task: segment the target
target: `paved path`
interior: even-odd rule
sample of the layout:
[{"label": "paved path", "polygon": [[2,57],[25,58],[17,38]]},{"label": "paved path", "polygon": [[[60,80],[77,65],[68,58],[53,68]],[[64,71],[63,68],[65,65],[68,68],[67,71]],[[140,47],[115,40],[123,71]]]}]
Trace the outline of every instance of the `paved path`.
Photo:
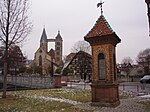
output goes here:
[{"label": "paved path", "polygon": [[144,106],[141,102],[140,104],[140,101],[147,100],[147,98],[137,97],[139,96],[133,97],[135,98],[122,99],[120,100],[120,104],[119,106],[115,108],[109,107],[97,107],[89,105],[91,104],[91,102],[85,103],[83,103],[79,102],[66,99],[54,98],[43,96],[35,96],[37,95],[31,96],[24,96],[23,94],[23,97],[31,98],[40,99],[48,101],[57,101],[71,104],[76,108],[81,108],[79,109],[87,110],[87,112],[93,110],[95,112],[144,112],[145,108],[145,104]]},{"label": "paved path", "polygon": [[86,109],[87,111],[90,110],[94,110],[94,112],[144,112],[145,108],[145,106],[143,104],[139,103],[139,100],[141,99],[135,98],[132,98],[128,99],[124,99],[120,100],[120,104],[119,106],[115,108],[105,107],[94,107],[89,104],[91,103],[80,104],[73,106],[76,108]]}]

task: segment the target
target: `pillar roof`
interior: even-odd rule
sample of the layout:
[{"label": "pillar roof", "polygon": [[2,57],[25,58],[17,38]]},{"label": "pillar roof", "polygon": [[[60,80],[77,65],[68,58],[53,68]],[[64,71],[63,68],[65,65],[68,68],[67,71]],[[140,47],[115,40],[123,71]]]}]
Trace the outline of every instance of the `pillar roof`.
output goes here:
[{"label": "pillar roof", "polygon": [[97,37],[105,35],[113,34],[114,32],[107,21],[103,15],[101,15],[96,22],[96,24],[94,26],[88,33],[85,37],[86,38],[90,38],[95,37],[99,36]]},{"label": "pillar roof", "polygon": [[102,13],[101,15],[98,19],[93,27],[84,38],[84,39],[90,43],[91,45],[91,43],[94,44],[100,44],[113,43],[115,45],[121,41],[121,40],[116,34],[111,27],[103,15]]}]

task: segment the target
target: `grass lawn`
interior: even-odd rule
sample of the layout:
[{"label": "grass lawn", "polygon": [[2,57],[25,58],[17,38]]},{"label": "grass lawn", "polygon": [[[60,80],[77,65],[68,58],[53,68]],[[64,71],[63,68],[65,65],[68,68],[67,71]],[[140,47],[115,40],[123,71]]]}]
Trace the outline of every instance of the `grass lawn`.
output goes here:
[{"label": "grass lawn", "polygon": [[[94,110],[87,110],[79,109],[74,107],[74,104],[66,102],[57,101],[51,100],[42,99],[43,97],[46,98],[51,98],[67,100],[71,101],[75,101],[78,103],[84,103],[91,102],[91,92],[88,90],[69,89],[45,89],[43,90],[31,90],[15,91],[11,91],[6,93],[8,94],[6,95],[11,96],[6,99],[2,99],[1,97],[2,93],[0,91],[0,112],[94,112]],[[144,112],[150,112],[150,101],[146,102],[140,102],[143,104],[147,106],[146,111]],[[120,97],[120,99],[126,99],[130,98],[130,96],[126,94],[122,94]]]},{"label": "grass lawn", "polygon": [[141,101],[140,103],[144,104],[146,106],[145,111],[146,112],[150,112],[150,101],[149,100],[147,101]]},{"label": "grass lawn", "polygon": [[67,99],[75,101],[84,103],[85,102],[90,102],[91,100],[91,92],[89,90],[85,90],[71,89],[45,89],[43,90],[32,90],[16,91],[8,92],[9,95],[24,96],[33,96],[35,95],[40,96],[51,97],[56,98]]},{"label": "grass lawn", "polygon": [[[36,99],[22,98],[18,98],[16,99],[0,99],[0,112],[85,112],[88,110],[84,110],[73,108],[73,106],[69,104],[65,103],[58,102],[52,101],[53,102],[41,100]],[[93,111],[88,111],[91,112]]]},{"label": "grass lawn", "polygon": [[[14,91],[8,92],[6,93],[10,96],[17,96],[17,98],[0,99],[0,112],[94,112],[91,110],[85,110],[74,108],[72,104],[62,102],[54,101],[47,101],[42,99],[38,99],[32,98],[32,96],[36,95],[37,96],[42,96],[56,98],[67,99],[75,101],[84,103],[86,102],[90,102],[91,100],[91,98],[90,91],[84,90],[66,89],[46,89],[44,90],[32,90],[18,91]],[[1,92],[0,95],[2,94]],[[27,97],[28,96],[29,96],[31,97]]]}]

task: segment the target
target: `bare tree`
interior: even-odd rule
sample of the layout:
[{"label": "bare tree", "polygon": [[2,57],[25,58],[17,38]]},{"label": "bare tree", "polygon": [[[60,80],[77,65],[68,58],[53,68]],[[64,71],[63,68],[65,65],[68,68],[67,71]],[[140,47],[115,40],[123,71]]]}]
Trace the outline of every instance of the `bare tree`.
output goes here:
[{"label": "bare tree", "polygon": [[28,13],[29,5],[29,1],[27,0],[0,0],[0,40],[4,43],[5,47],[4,60],[4,71],[3,88],[3,93],[2,97],[5,98],[6,98],[7,82],[7,78],[8,54],[8,49],[11,45],[12,43],[14,44],[22,42],[25,38],[31,32],[32,26],[31,22],[29,20]]},{"label": "bare tree", "polygon": [[122,60],[122,64],[121,68],[126,72],[127,80],[129,80],[129,75],[131,71],[132,67],[133,61],[130,57],[126,57]]},{"label": "bare tree", "polygon": [[150,73],[150,48],[148,48],[144,50],[139,52],[138,57],[137,55],[137,60],[138,64],[143,66],[144,70],[145,75],[146,74]]},{"label": "bare tree", "polygon": [[85,41],[79,41],[75,43],[71,49],[71,52],[76,53],[80,51],[83,51],[88,53],[91,54],[91,48],[89,43]]},{"label": "bare tree", "polygon": [[133,60],[129,57],[125,57],[124,59],[123,57],[122,64],[133,64]]}]

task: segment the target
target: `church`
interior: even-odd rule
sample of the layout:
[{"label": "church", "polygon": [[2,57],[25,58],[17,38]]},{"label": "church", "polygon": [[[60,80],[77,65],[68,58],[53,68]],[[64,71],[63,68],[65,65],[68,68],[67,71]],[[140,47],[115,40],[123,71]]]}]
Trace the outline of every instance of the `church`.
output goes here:
[{"label": "church", "polygon": [[[62,52],[63,46],[62,48],[63,42],[63,41],[59,30],[57,36],[56,35],[55,39],[48,39],[47,36],[45,28],[43,28],[43,30],[40,41],[40,46],[36,52],[35,51],[34,58],[34,63],[36,66],[40,66],[42,69],[42,74],[46,74],[50,73],[48,72],[50,68],[53,68],[53,71],[57,69],[55,68],[57,68],[62,65]],[[52,49],[48,50],[48,43],[50,42],[54,42],[55,44],[55,49]]]}]

